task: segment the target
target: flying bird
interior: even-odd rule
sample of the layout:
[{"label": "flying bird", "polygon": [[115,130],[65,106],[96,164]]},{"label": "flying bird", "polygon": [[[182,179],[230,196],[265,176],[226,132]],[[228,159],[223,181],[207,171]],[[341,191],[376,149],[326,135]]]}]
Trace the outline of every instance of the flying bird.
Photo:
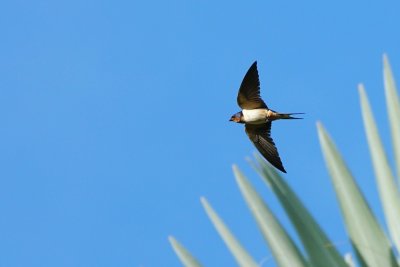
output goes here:
[{"label": "flying bird", "polygon": [[267,161],[271,163],[274,167],[283,172],[286,173],[274,142],[270,134],[272,121],[282,119],[303,119],[301,118],[293,117],[292,115],[305,113],[280,113],[268,108],[268,107],[260,96],[260,85],[257,67],[257,61],[255,61],[247,72],[240,86],[237,98],[237,103],[242,110],[234,114],[229,120],[238,123],[245,124],[245,129],[246,133],[255,146]]}]

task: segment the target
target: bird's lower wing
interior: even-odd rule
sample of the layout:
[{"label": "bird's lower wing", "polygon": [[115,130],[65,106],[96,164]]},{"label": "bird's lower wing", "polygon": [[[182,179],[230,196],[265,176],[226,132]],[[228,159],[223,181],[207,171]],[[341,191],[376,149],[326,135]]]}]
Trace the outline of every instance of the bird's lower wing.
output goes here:
[{"label": "bird's lower wing", "polygon": [[263,156],[269,162],[275,167],[281,171],[286,173],[282,163],[278,152],[273,140],[270,136],[271,126],[271,122],[267,122],[266,124],[254,125],[246,124],[245,127],[246,133],[258,150]]}]

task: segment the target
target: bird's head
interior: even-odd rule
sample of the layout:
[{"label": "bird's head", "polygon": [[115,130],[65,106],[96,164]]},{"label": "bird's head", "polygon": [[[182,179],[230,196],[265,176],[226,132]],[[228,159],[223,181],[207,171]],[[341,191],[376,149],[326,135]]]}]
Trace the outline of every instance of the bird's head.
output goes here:
[{"label": "bird's head", "polygon": [[231,117],[229,121],[232,121],[238,123],[244,123],[242,119],[243,117],[242,112],[238,112],[233,115]]}]

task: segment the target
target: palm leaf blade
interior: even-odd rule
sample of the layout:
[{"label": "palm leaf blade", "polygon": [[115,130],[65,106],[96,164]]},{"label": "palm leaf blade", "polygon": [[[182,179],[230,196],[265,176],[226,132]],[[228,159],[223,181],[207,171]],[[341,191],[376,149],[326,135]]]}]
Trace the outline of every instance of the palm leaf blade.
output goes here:
[{"label": "palm leaf blade", "polygon": [[397,167],[397,176],[399,180],[400,178],[400,118],[400,105],[395,82],[387,55],[383,56],[384,69],[383,74],[384,72],[384,78],[385,92],[387,108],[391,130],[392,141],[393,145],[393,149]]},{"label": "palm leaf blade", "polygon": [[236,180],[241,192],[249,207],[265,239],[268,243],[271,250],[279,267],[306,267],[308,265],[298,249],[294,243],[264,202],[245,177],[236,166],[233,166],[233,170],[236,177]]},{"label": "palm leaf blade", "polygon": [[399,192],[385,153],[383,147],[370,106],[366,93],[363,85],[359,85],[359,90],[363,119],[371,156],[374,168],[379,193],[390,234],[398,250],[400,251],[400,197]]},{"label": "palm leaf blade", "polygon": [[297,196],[279,174],[269,165],[261,157],[257,156],[259,165],[256,169],[272,189],[285,210],[297,232],[308,255],[311,266],[321,266],[328,267],[332,266],[337,267],[347,267],[346,263],[340,254],[326,235]]},{"label": "palm leaf blade", "polygon": [[212,222],[217,231],[227,246],[239,265],[245,267],[257,267],[258,265],[244,248],[234,236],[222,220],[203,196],[201,200],[203,206],[208,216]]},{"label": "palm leaf blade", "polygon": [[341,209],[349,235],[358,258],[368,266],[396,266],[390,244],[376,220],[353,178],[328,134],[319,122],[317,125],[321,147],[335,190]]},{"label": "palm leaf blade", "polygon": [[201,267],[201,264],[191,255],[192,254],[172,236],[169,236],[168,238],[174,251],[180,260],[182,264],[186,267]]}]

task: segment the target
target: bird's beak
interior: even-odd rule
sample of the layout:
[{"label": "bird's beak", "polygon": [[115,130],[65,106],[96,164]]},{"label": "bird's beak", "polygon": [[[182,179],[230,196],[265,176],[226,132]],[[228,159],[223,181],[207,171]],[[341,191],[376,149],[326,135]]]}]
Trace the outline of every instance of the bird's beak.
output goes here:
[{"label": "bird's beak", "polygon": [[233,121],[233,118],[230,118],[229,121]]}]

